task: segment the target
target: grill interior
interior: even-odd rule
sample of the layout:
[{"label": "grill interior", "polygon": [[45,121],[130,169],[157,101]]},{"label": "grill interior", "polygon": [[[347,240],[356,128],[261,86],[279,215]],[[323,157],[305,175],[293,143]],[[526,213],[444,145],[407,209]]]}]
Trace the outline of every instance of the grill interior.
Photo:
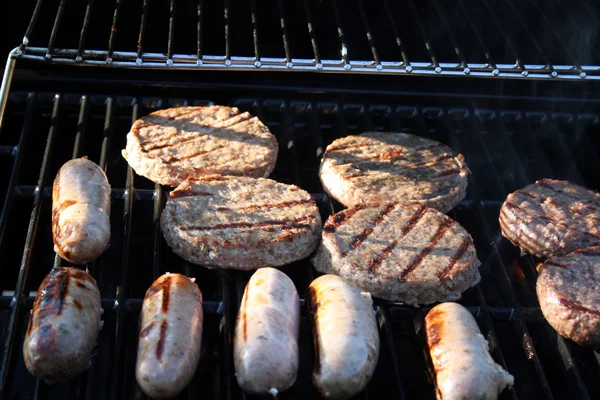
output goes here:
[{"label": "grill interior", "polygon": [[290,2],[245,0],[174,0],[164,1],[140,0],[105,2],[93,1],[38,1],[26,13],[33,16],[21,46],[12,54],[21,58],[86,65],[186,69],[290,70],[387,74],[436,75],[580,80],[585,79],[600,79],[600,54],[597,50],[600,7],[595,2],[587,0],[518,1],[460,0],[453,2],[438,0],[419,1],[413,0],[330,1],[308,0]]},{"label": "grill interior", "polygon": [[[10,95],[0,136],[0,198],[3,206],[0,222],[0,340],[4,345],[1,357],[2,386],[0,396],[8,398],[124,398],[145,398],[135,382],[134,368],[137,345],[137,326],[142,297],[153,280],[166,271],[194,276],[204,295],[205,322],[201,361],[194,380],[180,398],[245,399],[233,376],[231,335],[239,303],[249,273],[211,271],[187,263],[171,252],[164,242],[157,221],[169,190],[133,174],[120,154],[132,120],[157,109],[183,105],[228,104],[253,113],[268,125],[279,141],[280,153],[273,179],[297,184],[314,194],[324,219],[340,207],[324,194],[317,174],[320,157],[326,145],[336,138],[373,129],[409,132],[441,141],[464,154],[471,170],[467,198],[450,215],[472,233],[481,263],[482,284],[466,292],[461,301],[474,314],[491,347],[493,358],[515,375],[515,387],[502,393],[501,399],[567,398],[580,399],[600,398],[598,355],[558,336],[543,319],[535,294],[535,260],[520,256],[518,250],[501,238],[497,218],[505,194],[542,177],[563,178],[600,190],[600,177],[596,172],[600,149],[600,108],[597,103],[533,101],[526,99],[473,98],[441,95],[437,98],[415,95],[409,99],[392,92],[373,95],[343,93],[333,90],[320,90],[318,95],[295,90],[274,91],[258,88],[240,94],[238,89],[209,90],[170,88],[167,95],[156,89],[156,95],[141,96],[135,88],[121,87],[119,95],[107,93],[103,87],[76,94],[77,86],[60,88],[60,92],[13,91]],[[101,288],[105,322],[94,353],[90,370],[68,384],[48,386],[30,375],[25,368],[20,349],[35,291],[48,271],[59,262],[52,249],[51,224],[51,183],[60,166],[70,158],[85,155],[105,169],[112,187],[111,246],[89,269]],[[423,319],[428,309],[375,301],[382,342],[381,357],[374,378],[358,399],[434,399],[423,335]],[[319,398],[310,381],[313,362],[312,337],[303,303],[300,343],[301,363],[297,383],[279,397],[283,399]],[[316,273],[305,259],[283,268],[296,284],[301,297]]]}]

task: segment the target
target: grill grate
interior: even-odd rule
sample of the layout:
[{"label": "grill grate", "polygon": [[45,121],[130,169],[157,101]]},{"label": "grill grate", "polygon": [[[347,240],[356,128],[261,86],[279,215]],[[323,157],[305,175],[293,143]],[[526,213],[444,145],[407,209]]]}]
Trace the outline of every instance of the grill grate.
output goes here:
[{"label": "grill grate", "polygon": [[[232,360],[232,330],[243,289],[251,274],[208,270],[193,266],[174,255],[164,242],[157,221],[169,190],[134,174],[119,154],[132,121],[154,110],[173,106],[212,104],[206,100],[193,100],[200,92],[180,90],[181,98],[88,94],[71,94],[62,86],[63,93],[14,92],[10,95],[0,136],[0,165],[5,166],[0,188],[3,200],[0,229],[0,339],[3,346],[0,361],[0,398],[143,398],[134,378],[138,315],[145,290],[157,276],[167,271],[184,273],[197,279],[205,299],[205,332],[200,366],[193,382],[180,398],[202,397],[220,399],[252,398],[241,393],[234,379]],[[515,389],[503,392],[502,399],[565,398],[591,399],[600,397],[598,354],[558,337],[543,319],[535,295],[536,266],[529,257],[520,258],[517,250],[500,237],[497,216],[505,194],[543,176],[563,178],[600,189],[600,178],[591,167],[599,164],[600,107],[592,100],[584,105],[566,102],[554,105],[517,99],[498,109],[491,100],[463,98],[411,98],[412,107],[399,102],[396,94],[365,96],[322,91],[318,101],[294,91],[281,91],[276,99],[268,89],[256,89],[239,98],[235,90],[201,92],[218,104],[232,104],[261,118],[278,138],[281,152],[273,178],[300,185],[313,193],[324,218],[338,208],[324,195],[316,174],[324,146],[337,137],[372,129],[405,131],[440,140],[464,154],[472,171],[467,199],[450,214],[473,235],[481,263],[482,283],[465,293],[461,301],[475,316],[491,347],[493,357],[515,376]],[[101,287],[105,323],[89,371],[69,384],[48,386],[29,375],[22,362],[21,345],[34,293],[47,271],[62,262],[53,254],[50,224],[51,186],[54,175],[65,161],[86,154],[106,171],[112,186],[111,247],[94,263],[87,266]],[[423,319],[428,308],[416,309],[392,303],[375,301],[382,340],[381,359],[373,381],[358,399],[411,398],[434,398],[434,391],[427,373],[428,360],[424,350]],[[309,379],[313,363],[311,333],[303,304],[300,371],[297,384],[281,398],[318,398]],[[301,297],[316,273],[305,260],[283,268],[296,283]]]},{"label": "grill grate", "polygon": [[56,63],[137,68],[257,70],[284,70],[386,74],[436,75],[539,79],[600,79],[600,55],[597,50],[600,7],[589,0],[517,1],[460,0],[450,3],[439,0],[419,1],[359,0],[348,2],[309,0],[284,4],[282,0],[263,2],[252,0],[222,0],[211,2],[200,0],[171,0],[164,2],[115,0],[114,6],[92,0],[85,2],[63,0],[56,2],[37,0],[22,45],[11,53],[12,58],[50,61]]}]

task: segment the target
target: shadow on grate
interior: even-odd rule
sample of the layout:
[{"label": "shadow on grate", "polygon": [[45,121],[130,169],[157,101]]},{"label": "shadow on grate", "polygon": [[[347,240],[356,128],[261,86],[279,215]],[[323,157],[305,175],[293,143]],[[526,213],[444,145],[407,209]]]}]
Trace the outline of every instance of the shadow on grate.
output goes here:
[{"label": "shadow on grate", "polygon": [[[120,153],[133,120],[154,110],[179,105],[210,104],[210,100],[45,93],[14,93],[9,100],[6,123],[0,132],[0,149],[17,148],[0,154],[0,161],[7,164],[0,226],[0,337],[4,345],[0,364],[2,396],[28,398],[144,398],[133,378],[139,313],[146,288],[163,272],[179,272],[195,278],[204,295],[205,320],[202,359],[193,384],[180,398],[247,398],[236,385],[232,362],[232,331],[242,291],[251,274],[227,271],[212,271],[189,264],[176,256],[164,242],[157,222],[170,189],[134,175]],[[374,103],[324,93],[317,102],[292,94],[279,99],[265,98],[258,93],[255,97],[218,99],[259,116],[278,138],[280,153],[273,179],[297,184],[313,193],[324,219],[340,208],[324,194],[318,178],[319,157],[334,138],[367,130],[392,130],[413,133],[441,141],[464,154],[472,172],[467,197],[450,215],[464,225],[473,236],[481,263],[482,283],[466,292],[461,301],[475,316],[489,343],[494,358],[515,376],[515,389],[503,393],[501,398],[597,398],[600,394],[597,375],[600,370],[595,354],[557,336],[542,318],[535,294],[536,271],[532,259],[520,256],[518,250],[501,238],[497,221],[499,209],[507,193],[541,177],[565,178],[600,190],[600,179],[589,166],[598,165],[599,110],[593,104],[583,111],[564,105],[564,113],[553,113],[528,102],[524,108],[501,110],[471,102],[464,104],[399,103],[396,97],[379,96]],[[85,155],[105,169],[112,187],[111,242],[109,249],[88,268],[101,288],[105,323],[88,372],[67,384],[49,386],[34,379],[24,368],[21,352],[24,330],[37,286],[52,267],[62,263],[53,252],[50,225],[51,187],[54,176],[64,161]],[[382,342],[381,358],[373,381],[357,399],[434,398],[423,334],[423,318],[429,308],[418,309],[376,300],[375,304]],[[304,306],[301,328],[301,364],[297,383],[279,397],[286,399],[318,398],[310,381],[313,359],[311,333]],[[294,281],[301,296],[317,274],[306,259],[282,268]]]}]

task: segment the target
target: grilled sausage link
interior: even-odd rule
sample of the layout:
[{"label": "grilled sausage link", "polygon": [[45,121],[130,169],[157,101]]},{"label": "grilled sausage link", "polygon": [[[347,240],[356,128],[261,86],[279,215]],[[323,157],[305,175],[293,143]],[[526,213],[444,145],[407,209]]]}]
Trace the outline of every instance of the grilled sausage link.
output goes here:
[{"label": "grilled sausage link", "polygon": [[375,316],[370,299],[363,296],[357,287],[336,275],[323,275],[312,282],[309,287],[308,299],[311,309],[315,350],[315,365],[313,373],[313,383],[324,398],[341,399],[349,398],[362,391],[372,377],[378,360],[380,340]]},{"label": "grilled sausage link", "polygon": [[35,376],[48,382],[61,382],[69,380],[90,366],[90,355],[102,325],[101,318],[101,303],[99,290],[94,279],[84,271],[76,268],[54,268],[45,278],[39,288],[31,312],[23,346],[23,354],[26,367]]},{"label": "grilled sausage link", "polygon": [[153,398],[165,398],[174,397],[184,389],[192,378],[196,370],[200,356],[203,318],[202,295],[196,283],[184,275],[167,273],[157,279],[147,291],[142,306],[136,370],[136,379],[143,392]]},{"label": "grilled sausage link", "polygon": [[437,305],[428,313],[425,319],[426,336],[435,374],[437,398],[445,400],[465,400],[469,399],[488,400],[496,399],[502,390],[513,385],[513,377],[499,365],[494,362],[488,351],[488,344],[481,333],[475,320],[468,310],[456,303],[449,302]]},{"label": "grilled sausage link", "polygon": [[84,157],[69,161],[61,167],[54,181],[52,196],[52,226],[54,249],[63,259],[75,264],[83,264],[93,261],[103,252],[109,243],[110,235],[110,200],[111,188],[103,171],[94,163]]},{"label": "grilled sausage link", "polygon": [[293,385],[296,379],[298,367],[298,342],[300,315],[299,299],[295,286],[287,275],[274,268],[262,268],[257,270],[247,284],[236,322],[234,341],[234,359],[237,382],[245,392],[256,394],[270,394],[274,396]]}]

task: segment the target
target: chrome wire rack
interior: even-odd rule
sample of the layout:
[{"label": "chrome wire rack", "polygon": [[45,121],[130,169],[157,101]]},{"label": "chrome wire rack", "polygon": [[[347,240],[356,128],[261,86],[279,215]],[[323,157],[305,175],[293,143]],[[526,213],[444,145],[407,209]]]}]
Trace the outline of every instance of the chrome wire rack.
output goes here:
[{"label": "chrome wire rack", "polygon": [[291,2],[280,0],[167,0],[61,1],[37,0],[22,44],[11,53],[10,58],[70,64],[128,68],[310,71],[336,73],[445,76],[564,80],[600,79],[600,56],[597,47],[600,7],[589,0],[516,1],[458,0],[449,3],[442,0],[354,0],[343,2],[336,0],[302,0]]}]

